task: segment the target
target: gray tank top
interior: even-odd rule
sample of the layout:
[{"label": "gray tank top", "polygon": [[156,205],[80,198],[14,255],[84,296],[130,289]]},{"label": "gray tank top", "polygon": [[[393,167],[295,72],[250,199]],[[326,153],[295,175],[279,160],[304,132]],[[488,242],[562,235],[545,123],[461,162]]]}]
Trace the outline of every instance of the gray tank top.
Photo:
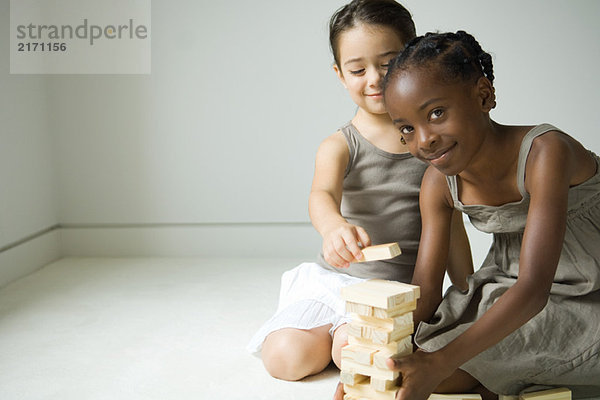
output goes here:
[{"label": "gray tank top", "polygon": [[419,194],[422,178],[427,165],[408,153],[396,154],[379,149],[364,138],[350,122],[340,129],[347,141],[350,157],[345,173],[341,206],[341,213],[348,222],[364,228],[369,235],[373,244],[397,242],[402,250],[402,254],[390,260],[356,263],[351,264],[349,268],[336,268],[328,264],[324,259],[322,252],[318,255],[318,263],[325,268],[362,278],[378,278],[408,282],[412,279],[421,231],[421,221],[419,209]]}]

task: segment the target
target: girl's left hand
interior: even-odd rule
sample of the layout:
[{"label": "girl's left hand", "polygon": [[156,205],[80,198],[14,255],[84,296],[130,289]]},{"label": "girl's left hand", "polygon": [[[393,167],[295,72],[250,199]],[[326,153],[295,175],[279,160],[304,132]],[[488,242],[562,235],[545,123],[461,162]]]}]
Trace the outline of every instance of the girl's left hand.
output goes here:
[{"label": "girl's left hand", "polygon": [[418,350],[415,353],[395,359],[391,358],[387,360],[387,365],[390,369],[401,372],[398,384],[401,386],[396,397],[397,400],[427,400],[430,394],[433,393],[440,383],[452,374],[453,371],[441,361],[437,353],[428,353]]}]

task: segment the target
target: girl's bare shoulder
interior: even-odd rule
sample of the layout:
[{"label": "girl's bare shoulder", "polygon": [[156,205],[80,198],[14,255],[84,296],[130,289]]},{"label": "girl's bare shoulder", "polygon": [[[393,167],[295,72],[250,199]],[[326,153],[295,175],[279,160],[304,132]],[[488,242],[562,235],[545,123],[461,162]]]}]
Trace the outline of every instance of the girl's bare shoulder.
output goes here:
[{"label": "girl's bare shoulder", "polygon": [[324,139],[319,146],[318,153],[325,153],[329,155],[336,155],[341,156],[349,154],[348,146],[345,138],[342,132],[339,130]]},{"label": "girl's bare shoulder", "polygon": [[346,169],[350,159],[350,152],[345,137],[341,131],[337,131],[324,139],[319,146],[316,155],[316,173],[322,174],[322,171],[333,171],[336,175],[341,173]]},{"label": "girl's bare shoulder", "polygon": [[433,166],[429,166],[426,170],[423,177],[421,188],[422,195],[425,195],[431,198],[424,200],[430,200],[438,203],[442,203],[450,208],[454,208],[454,204],[447,181],[447,177]]},{"label": "girl's bare shoulder", "polygon": [[536,167],[553,169],[558,168],[566,170],[569,176],[569,185],[573,186],[583,182],[592,176],[596,173],[596,162],[587,149],[578,141],[568,134],[557,130],[550,130],[534,139],[527,160],[527,168],[534,168]]}]

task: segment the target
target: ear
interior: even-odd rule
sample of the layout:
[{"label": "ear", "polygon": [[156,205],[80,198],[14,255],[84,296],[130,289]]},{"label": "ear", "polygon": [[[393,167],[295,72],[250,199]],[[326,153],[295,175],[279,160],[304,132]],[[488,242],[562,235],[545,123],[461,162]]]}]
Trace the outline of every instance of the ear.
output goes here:
[{"label": "ear", "polygon": [[496,107],[495,89],[489,79],[485,77],[480,77],[476,84],[476,93],[480,104],[483,112],[489,112]]},{"label": "ear", "polygon": [[334,63],[333,68],[340,81],[344,87],[346,89],[347,89],[347,85],[346,84],[345,79],[341,71],[338,67],[336,63],[335,65]]}]

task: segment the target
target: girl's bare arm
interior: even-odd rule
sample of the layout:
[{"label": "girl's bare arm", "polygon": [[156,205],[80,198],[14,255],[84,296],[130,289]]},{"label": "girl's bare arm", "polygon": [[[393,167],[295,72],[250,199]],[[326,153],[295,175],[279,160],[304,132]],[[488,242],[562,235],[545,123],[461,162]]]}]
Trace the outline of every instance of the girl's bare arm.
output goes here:
[{"label": "girl's bare arm", "polygon": [[349,151],[343,135],[338,131],[323,141],[319,147],[316,157],[314,177],[309,198],[309,212],[312,224],[323,238],[323,253],[326,261],[338,268],[348,267],[351,260],[361,258],[362,254],[357,242],[361,242],[364,247],[370,245],[370,239],[366,232],[360,227],[348,223],[342,216],[340,211],[344,174],[349,161]]},{"label": "girl's bare arm", "polygon": [[421,297],[418,302],[418,307],[414,314],[415,324],[421,321],[430,319],[442,299],[442,289],[446,268],[448,264],[453,210],[449,191],[443,174],[429,166],[425,173],[422,182],[420,196],[420,204],[422,223],[422,229],[416,265],[412,283],[421,287]]}]

